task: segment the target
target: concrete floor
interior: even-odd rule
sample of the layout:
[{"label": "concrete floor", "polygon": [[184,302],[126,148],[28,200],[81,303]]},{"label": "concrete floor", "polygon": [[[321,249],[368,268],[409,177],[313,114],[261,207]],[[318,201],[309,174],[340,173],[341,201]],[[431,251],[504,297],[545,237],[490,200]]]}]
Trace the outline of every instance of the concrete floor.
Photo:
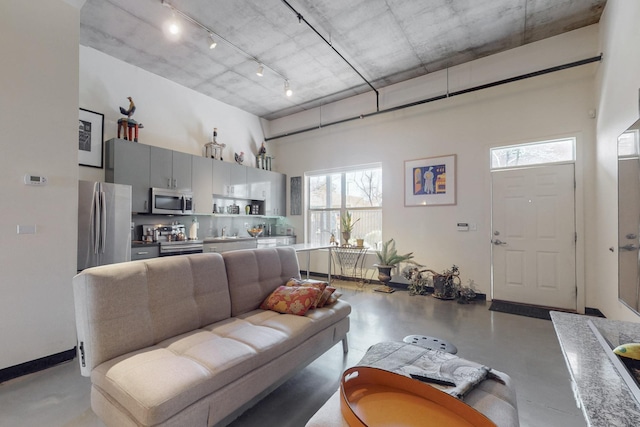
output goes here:
[{"label": "concrete floor", "polygon": [[[458,347],[458,356],[481,363],[506,373],[512,377],[516,387],[521,427],[546,426],[581,427],[586,425],[580,410],[576,408],[571,389],[569,375],[551,321],[488,311],[489,303],[483,302],[465,305],[424,296],[410,296],[405,290],[389,294],[373,292],[374,285],[368,285],[361,289],[350,283],[338,283],[344,299],[352,304],[351,325],[348,356],[343,355],[341,344],[335,346],[234,421],[231,427],[301,427],[337,389],[342,371],[358,362],[369,346],[381,341],[402,339],[405,335],[422,334],[435,336],[452,342]],[[75,360],[38,373],[16,379],[0,385],[0,427],[62,426],[67,427],[105,427],[90,409],[90,381],[79,374],[78,364]],[[290,404],[292,398],[296,400],[295,406]]]}]

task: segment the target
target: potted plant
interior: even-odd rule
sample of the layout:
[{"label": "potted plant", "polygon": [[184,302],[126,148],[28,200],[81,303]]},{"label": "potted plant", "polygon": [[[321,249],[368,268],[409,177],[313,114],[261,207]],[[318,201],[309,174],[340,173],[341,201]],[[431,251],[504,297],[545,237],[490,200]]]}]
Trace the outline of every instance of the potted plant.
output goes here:
[{"label": "potted plant", "polygon": [[460,285],[459,271],[458,266],[454,265],[449,269],[440,274],[434,274],[434,291],[433,296],[440,299],[455,299],[457,291],[456,287]]},{"label": "potted plant", "polygon": [[341,215],[340,222],[341,220],[341,231],[345,246],[349,244],[349,241],[351,237],[351,233],[353,230],[354,226],[360,219],[353,220],[350,212],[346,210],[344,215]]},{"label": "potted plant", "polygon": [[391,280],[391,270],[401,262],[408,262],[413,264],[417,264],[413,261],[413,253],[399,254],[397,252],[394,239],[391,239],[383,243],[381,250],[375,252],[379,262],[373,266],[377,268],[379,273],[378,278],[383,284],[387,292],[389,292],[388,282]]}]

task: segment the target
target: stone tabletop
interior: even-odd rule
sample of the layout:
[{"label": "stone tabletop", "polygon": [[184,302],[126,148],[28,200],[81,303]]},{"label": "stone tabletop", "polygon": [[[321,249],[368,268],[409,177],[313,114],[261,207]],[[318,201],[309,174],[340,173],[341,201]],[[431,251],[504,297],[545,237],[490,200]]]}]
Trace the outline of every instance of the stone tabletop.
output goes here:
[{"label": "stone tabletop", "polygon": [[604,336],[612,342],[618,338],[640,342],[640,323],[617,321],[582,315],[551,311],[551,316],[574,386],[574,392],[589,426],[640,426],[640,405],[633,396],[588,325],[587,321],[591,320]]}]

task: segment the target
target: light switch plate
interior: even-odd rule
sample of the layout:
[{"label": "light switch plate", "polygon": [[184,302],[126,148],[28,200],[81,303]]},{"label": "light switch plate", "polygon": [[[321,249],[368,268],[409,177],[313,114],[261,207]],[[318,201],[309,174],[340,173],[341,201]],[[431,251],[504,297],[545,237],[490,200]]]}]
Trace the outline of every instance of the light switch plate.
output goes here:
[{"label": "light switch plate", "polygon": [[17,234],[36,234],[36,225],[17,225]]}]

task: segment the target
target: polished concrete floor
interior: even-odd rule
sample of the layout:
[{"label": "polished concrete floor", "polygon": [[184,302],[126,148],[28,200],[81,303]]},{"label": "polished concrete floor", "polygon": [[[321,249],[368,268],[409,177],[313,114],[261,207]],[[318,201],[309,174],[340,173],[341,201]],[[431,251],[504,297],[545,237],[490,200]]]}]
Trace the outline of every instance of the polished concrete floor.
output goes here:
[{"label": "polished concrete floor", "polygon": [[[573,399],[568,372],[550,321],[488,311],[488,303],[481,302],[465,305],[424,296],[411,296],[405,291],[398,291],[392,294],[373,292],[374,284],[360,288],[350,283],[338,283],[344,299],[352,304],[351,329],[349,336],[349,353],[345,356],[339,343],[234,421],[231,427],[303,427],[306,422],[338,388],[339,378],[344,369],[357,363],[370,345],[381,341],[400,340],[406,335],[419,334],[435,336],[452,342],[458,347],[458,356],[475,361],[509,374],[513,378],[516,389],[521,427],[545,426],[582,427],[586,424]],[[23,377],[0,385],[0,427],[62,426],[67,427],[105,426],[91,411],[89,395],[90,384],[88,379],[80,376],[77,360],[38,373]]]}]

